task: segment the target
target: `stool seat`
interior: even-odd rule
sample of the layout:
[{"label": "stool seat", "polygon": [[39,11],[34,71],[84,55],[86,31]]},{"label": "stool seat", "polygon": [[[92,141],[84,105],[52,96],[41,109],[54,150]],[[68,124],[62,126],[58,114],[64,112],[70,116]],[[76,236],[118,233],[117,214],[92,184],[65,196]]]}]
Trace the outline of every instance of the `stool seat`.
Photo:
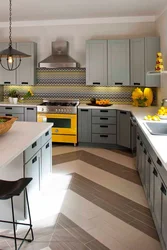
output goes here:
[{"label": "stool seat", "polygon": [[22,178],[16,181],[11,181],[1,180],[0,178],[0,200],[3,200],[8,199],[14,196],[19,196],[21,193],[30,182],[31,182],[32,178]]}]

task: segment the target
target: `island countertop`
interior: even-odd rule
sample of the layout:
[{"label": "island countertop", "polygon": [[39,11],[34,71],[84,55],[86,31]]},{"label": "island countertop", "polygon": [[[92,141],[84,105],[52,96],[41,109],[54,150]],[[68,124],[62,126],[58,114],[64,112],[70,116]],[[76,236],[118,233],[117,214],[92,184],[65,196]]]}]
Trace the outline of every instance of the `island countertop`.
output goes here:
[{"label": "island countertop", "polygon": [[19,155],[27,148],[46,132],[51,128],[53,124],[51,123],[46,123],[26,122],[15,122],[12,127],[6,134],[2,135],[0,135],[0,167],[2,167],[8,164]]}]

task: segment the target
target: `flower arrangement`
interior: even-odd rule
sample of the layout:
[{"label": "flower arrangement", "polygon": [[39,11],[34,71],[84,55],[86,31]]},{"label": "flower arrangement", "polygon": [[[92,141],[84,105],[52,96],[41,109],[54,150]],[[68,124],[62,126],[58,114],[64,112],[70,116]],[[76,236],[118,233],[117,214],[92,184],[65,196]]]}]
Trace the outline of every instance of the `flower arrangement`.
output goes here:
[{"label": "flower arrangement", "polygon": [[153,100],[153,93],[151,89],[149,88],[145,88],[143,92],[140,88],[136,88],[132,93],[132,98],[133,102],[132,105],[142,107],[146,107],[151,105]]},{"label": "flower arrangement", "polygon": [[26,99],[33,96],[34,95],[32,91],[29,89],[27,93],[23,96],[23,99]]}]

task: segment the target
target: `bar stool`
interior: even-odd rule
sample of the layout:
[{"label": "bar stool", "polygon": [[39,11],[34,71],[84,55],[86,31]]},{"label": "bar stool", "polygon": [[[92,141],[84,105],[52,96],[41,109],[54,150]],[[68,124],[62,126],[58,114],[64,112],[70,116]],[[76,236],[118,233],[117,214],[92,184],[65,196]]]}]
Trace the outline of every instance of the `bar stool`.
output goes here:
[{"label": "bar stool", "polygon": [[[32,180],[32,178],[22,178],[16,181],[12,181],[0,180],[0,200],[4,200],[11,199],[12,220],[13,221],[10,221],[0,220],[0,222],[13,224],[13,227],[14,237],[9,236],[5,235],[0,235],[0,237],[14,239],[15,245],[15,250],[19,250],[24,242],[25,241],[31,242],[34,240],[34,236],[32,226],[30,210],[28,197],[27,190],[27,186]],[[29,217],[29,224],[25,223],[20,223],[15,221],[14,208],[13,202],[13,198],[14,196],[18,196],[23,192],[21,191],[25,190],[25,196],[27,204],[28,213]],[[16,235],[16,225],[20,224],[18,225],[24,225],[29,226],[29,228],[27,232],[24,237],[25,238],[17,238]],[[21,240],[22,241],[19,247],[17,249],[17,240]],[[30,231],[31,231],[31,239],[27,239],[27,237]]]}]

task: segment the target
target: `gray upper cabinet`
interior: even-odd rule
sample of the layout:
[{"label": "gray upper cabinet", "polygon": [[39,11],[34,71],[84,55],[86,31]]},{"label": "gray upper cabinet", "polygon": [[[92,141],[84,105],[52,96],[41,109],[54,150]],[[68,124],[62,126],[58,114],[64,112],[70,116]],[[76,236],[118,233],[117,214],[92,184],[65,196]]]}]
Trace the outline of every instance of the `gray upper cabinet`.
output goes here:
[{"label": "gray upper cabinet", "polygon": [[[13,43],[13,48],[18,50],[24,53],[31,55],[31,57],[26,58],[22,58],[21,65],[16,70],[12,71],[8,71],[4,69],[0,66],[0,84],[13,85],[34,85],[36,82],[36,77],[37,57],[37,47],[36,43],[32,42],[25,42],[21,43]],[[0,50],[3,50],[9,47],[8,43],[0,42]],[[15,66],[20,62],[16,58],[14,62]],[[2,59],[3,64],[6,65],[6,58]]]},{"label": "gray upper cabinet", "polygon": [[31,57],[25,58],[23,58],[20,66],[17,70],[17,84],[22,85],[34,85],[36,82],[36,76],[37,58],[37,48],[36,43],[30,42],[25,42],[23,43],[17,43],[17,50],[18,50],[25,53],[29,55],[31,55]]},{"label": "gray upper cabinet", "polygon": [[[5,84],[15,85],[16,83],[16,71],[11,71],[5,70],[0,64],[0,84],[4,85]],[[10,45],[6,42],[1,42],[0,45],[0,51],[1,51],[8,48],[9,46]],[[6,67],[7,67],[6,58],[2,58],[2,64]],[[14,43],[13,42],[12,46],[15,50],[16,48],[16,43]],[[14,66],[16,66],[16,59],[14,62]]]},{"label": "gray upper cabinet", "polygon": [[108,85],[111,86],[125,86],[130,85],[130,69],[129,65],[130,65],[129,59],[130,51],[129,53],[130,47],[130,43],[129,39],[127,40],[109,40],[108,43]]},{"label": "gray upper cabinet", "polygon": [[102,86],[106,86],[107,84],[107,40],[88,40],[86,44],[86,85]]},{"label": "gray upper cabinet", "polygon": [[91,142],[91,137],[92,133],[91,129],[92,125],[92,120],[91,118],[92,114],[91,116],[92,110],[90,109],[79,109],[78,112],[78,141],[81,142]]},{"label": "gray upper cabinet", "polygon": [[144,64],[145,58],[144,49],[145,43],[144,38],[139,38],[137,39],[131,39],[130,44],[130,49],[131,67],[131,85],[134,86],[144,86],[145,84],[145,71]]},{"label": "gray upper cabinet", "polygon": [[161,51],[160,50],[160,38],[158,37],[146,37],[145,40],[145,75],[146,79],[145,80],[146,86],[151,87],[159,87],[160,83],[160,74],[155,73],[156,57],[157,52]]},{"label": "gray upper cabinet", "polygon": [[117,144],[124,147],[130,148],[131,146],[131,130],[130,117],[130,112],[124,111],[117,111]]}]

